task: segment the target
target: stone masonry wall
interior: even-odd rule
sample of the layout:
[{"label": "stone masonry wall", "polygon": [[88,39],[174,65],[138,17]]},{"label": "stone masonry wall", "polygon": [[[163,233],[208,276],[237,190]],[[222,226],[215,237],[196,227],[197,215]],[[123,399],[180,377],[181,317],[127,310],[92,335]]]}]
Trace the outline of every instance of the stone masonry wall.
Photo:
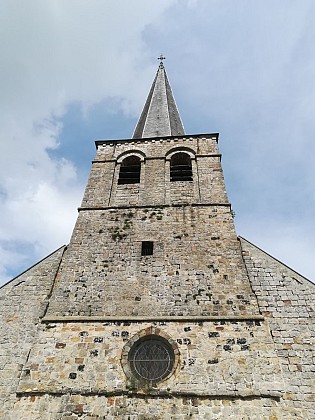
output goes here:
[{"label": "stone masonry wall", "polygon": [[[126,140],[98,142],[96,158],[93,164],[89,180],[82,203],[82,207],[107,207],[127,205],[145,205],[149,206],[179,203],[228,203],[220,160],[220,156],[217,143],[217,135],[210,135],[202,137],[194,136],[189,137],[169,138],[154,140],[139,139],[130,141]],[[187,152],[192,158],[193,181],[184,183],[178,182],[170,182],[170,155],[177,151]],[[141,179],[140,184],[118,185],[118,181],[121,161],[126,155],[135,154],[141,158]]]},{"label": "stone masonry wall", "polygon": [[[81,211],[65,256],[60,269],[60,274],[49,303],[48,316],[183,316],[244,316],[259,315],[256,297],[252,293],[241,255],[240,247],[234,231],[232,216],[228,206],[179,206],[181,207],[136,208]],[[153,256],[141,256],[141,241],[154,241]]]},{"label": "stone masonry wall", "polygon": [[122,361],[125,356],[124,348],[135,335],[141,337],[149,332],[158,335],[162,333],[171,339],[174,347],[178,349],[175,372],[167,379],[153,386],[152,390],[144,388],[145,392],[171,393],[206,396],[226,395],[231,397],[268,395],[279,397],[284,387],[279,364],[274,349],[274,344],[264,321],[217,321],[196,323],[190,322],[125,322],[47,323],[43,324],[23,371],[18,389],[18,393],[33,392],[64,393],[69,392],[86,394],[93,393],[113,393],[122,394],[128,391],[132,393],[143,391],[142,386],[133,382],[123,370]]},{"label": "stone masonry wall", "polygon": [[263,315],[268,319],[272,336],[274,341],[286,384],[286,390],[284,397],[288,406],[299,407],[307,411],[304,418],[315,419],[315,285],[297,273],[246,240],[242,238],[241,241],[245,263],[247,267],[251,283]]},{"label": "stone masonry wall", "polygon": [[35,339],[40,317],[44,315],[47,305],[47,298],[51,290],[57,269],[65,247],[62,247],[46,258],[10,282],[3,286],[0,290],[0,400],[0,419],[6,419],[15,401],[15,394],[20,375],[24,364],[27,360],[29,352]]},{"label": "stone masonry wall", "polygon": [[[24,367],[17,393],[18,398],[13,412],[16,419],[23,413],[32,413],[28,416],[23,414],[23,419],[68,419],[72,418],[103,419],[166,419],[202,418],[217,419],[230,415],[237,419],[281,419],[280,413],[284,414],[286,410],[281,401],[281,394],[284,388],[280,366],[274,350],[274,344],[266,323],[262,321],[227,322],[216,321],[203,323],[185,322],[133,323],[129,322],[47,323],[42,326],[35,344]],[[178,349],[178,362],[174,373],[167,380],[147,388],[129,380],[122,368],[124,349],[135,334],[148,329],[157,335],[162,331],[172,337]],[[300,408],[287,413],[293,416],[304,411]]]}]

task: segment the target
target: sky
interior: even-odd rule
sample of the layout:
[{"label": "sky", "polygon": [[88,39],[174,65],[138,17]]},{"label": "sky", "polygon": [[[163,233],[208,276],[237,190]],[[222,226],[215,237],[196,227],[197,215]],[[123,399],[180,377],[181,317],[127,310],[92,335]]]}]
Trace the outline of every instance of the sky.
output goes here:
[{"label": "sky", "polygon": [[219,144],[228,195],[236,214],[235,221],[237,233],[308,278],[315,281],[315,214],[315,49],[315,0],[164,0],[155,1],[139,0],[27,0],[1,0],[0,9],[0,285],[6,282],[69,241],[95,152],[94,140],[130,138],[157,70],[157,58],[162,52],[166,58],[164,63],[187,134],[220,133]]}]

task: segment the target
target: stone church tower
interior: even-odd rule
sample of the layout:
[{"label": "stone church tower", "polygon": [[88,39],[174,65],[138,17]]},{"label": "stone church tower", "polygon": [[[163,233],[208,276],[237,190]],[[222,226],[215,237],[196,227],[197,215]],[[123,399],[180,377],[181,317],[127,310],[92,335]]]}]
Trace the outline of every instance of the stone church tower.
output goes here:
[{"label": "stone church tower", "polygon": [[235,233],[231,208],[225,189],[217,134],[186,135],[164,68],[161,62],[132,139],[96,141],[97,151],[76,224],[69,245],[61,248],[1,288],[0,383],[0,419],[61,419],[65,420],[80,419],[228,419],[315,419],[314,314],[314,284]]}]

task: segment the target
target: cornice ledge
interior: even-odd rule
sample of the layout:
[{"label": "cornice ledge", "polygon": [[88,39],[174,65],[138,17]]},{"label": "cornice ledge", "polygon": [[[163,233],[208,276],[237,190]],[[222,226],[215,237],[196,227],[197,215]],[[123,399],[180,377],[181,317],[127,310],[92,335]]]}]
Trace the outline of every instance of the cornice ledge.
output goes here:
[{"label": "cornice ledge", "polygon": [[143,321],[152,322],[203,322],[226,321],[235,321],[239,322],[254,321],[264,321],[264,316],[260,315],[251,315],[229,316],[47,316],[47,315],[40,320],[44,323],[52,323],[75,322],[145,322]]}]

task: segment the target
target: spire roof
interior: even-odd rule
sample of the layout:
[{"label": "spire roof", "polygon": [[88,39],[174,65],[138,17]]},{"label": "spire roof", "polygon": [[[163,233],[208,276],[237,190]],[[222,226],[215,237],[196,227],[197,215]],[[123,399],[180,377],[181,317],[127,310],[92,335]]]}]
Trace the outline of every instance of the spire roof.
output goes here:
[{"label": "spire roof", "polygon": [[184,129],[173,95],[167,76],[163,63],[164,56],[159,57],[160,62],[155,79],[154,80],[143,109],[133,134],[133,138],[159,137],[168,136],[183,135],[185,134]]}]

